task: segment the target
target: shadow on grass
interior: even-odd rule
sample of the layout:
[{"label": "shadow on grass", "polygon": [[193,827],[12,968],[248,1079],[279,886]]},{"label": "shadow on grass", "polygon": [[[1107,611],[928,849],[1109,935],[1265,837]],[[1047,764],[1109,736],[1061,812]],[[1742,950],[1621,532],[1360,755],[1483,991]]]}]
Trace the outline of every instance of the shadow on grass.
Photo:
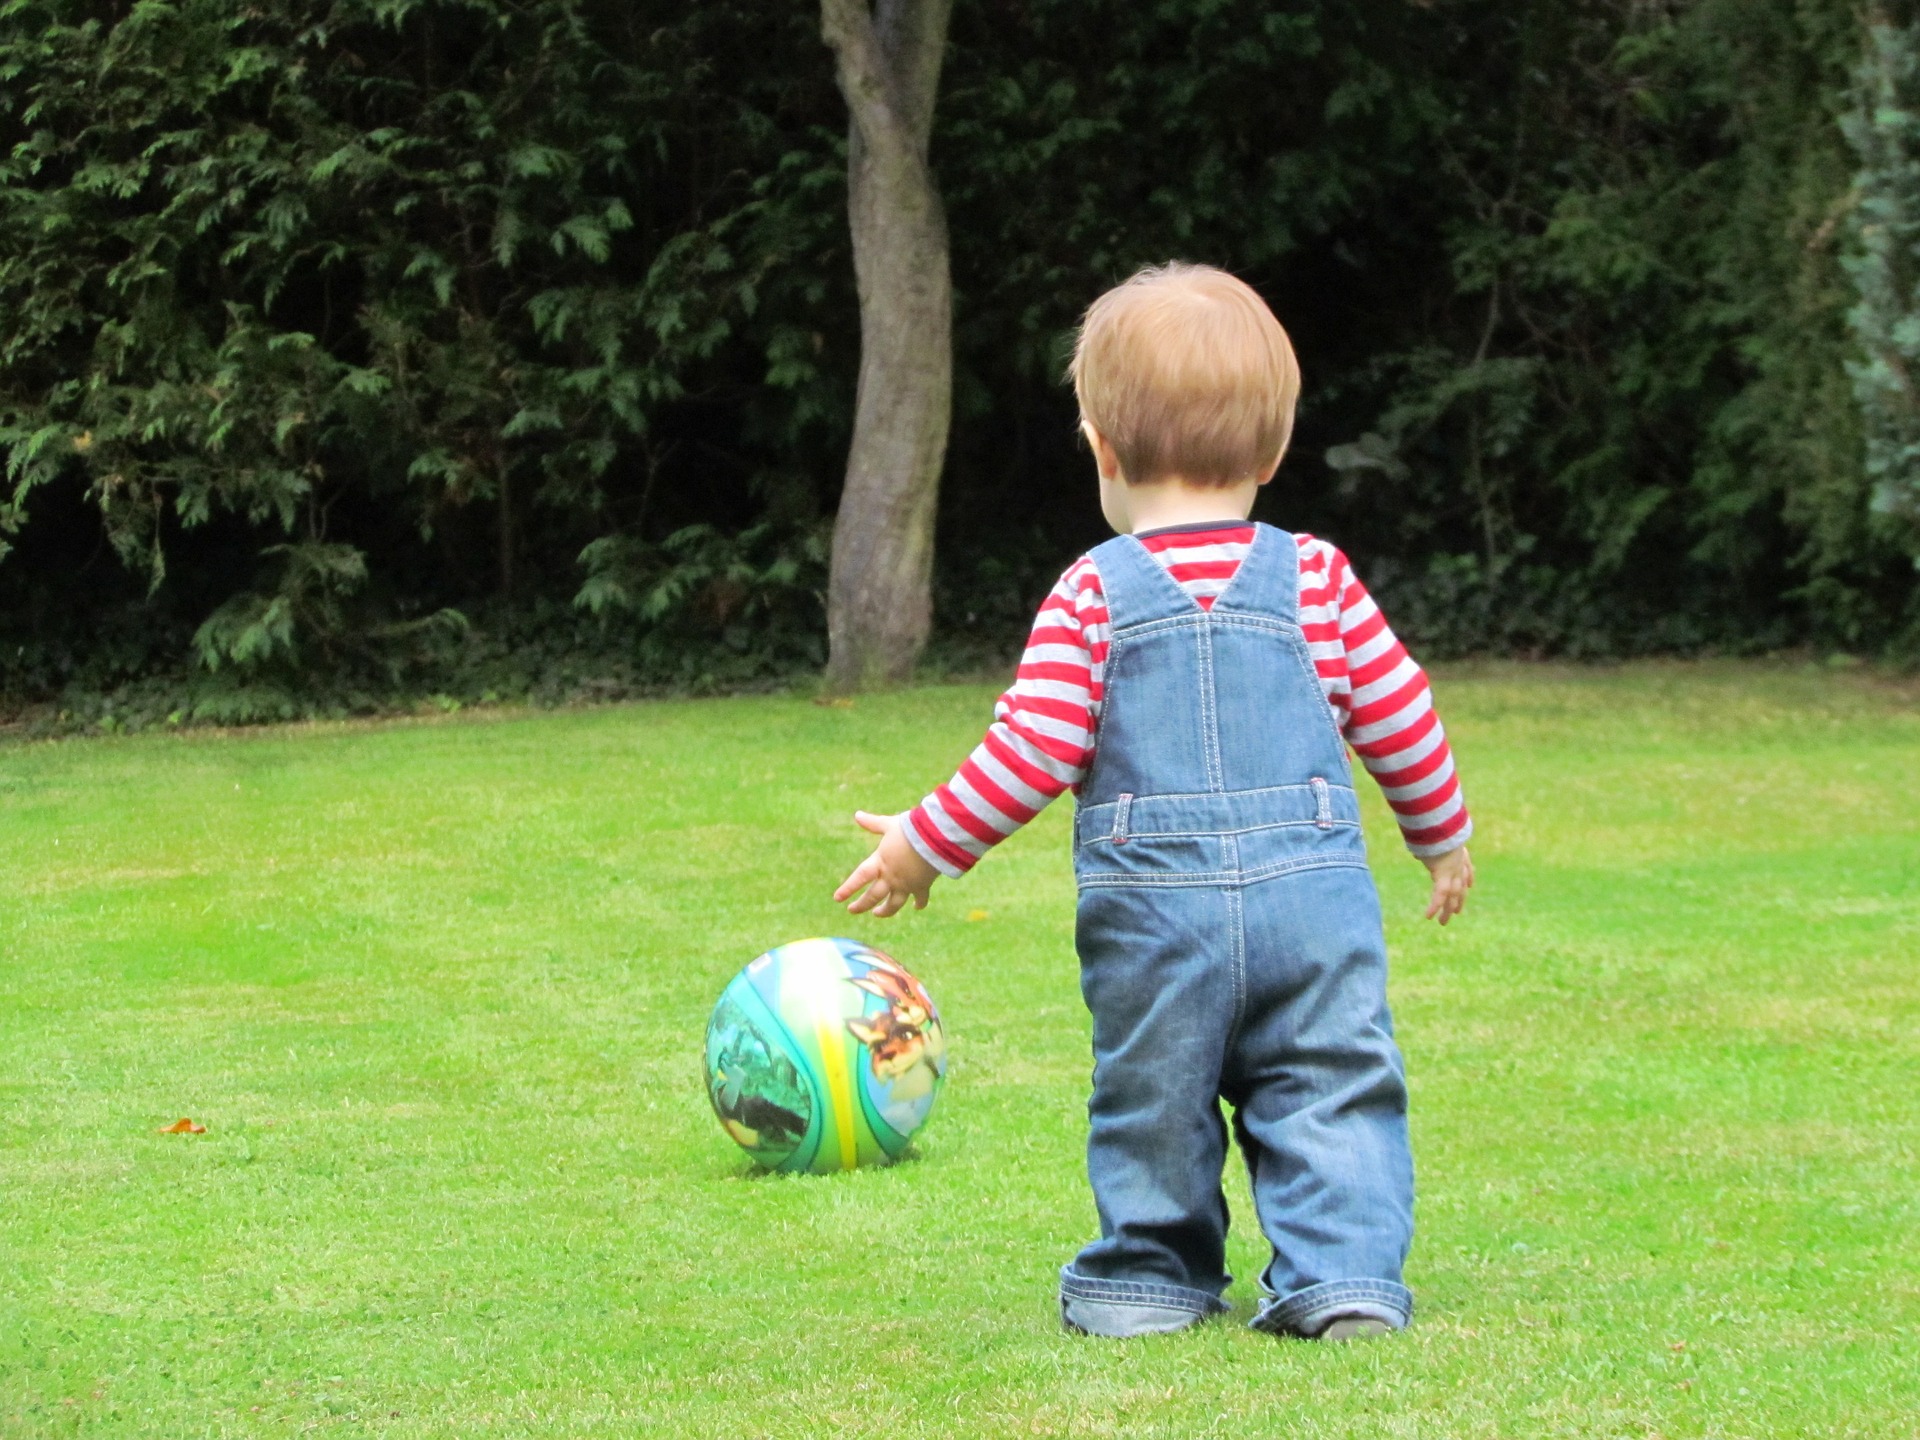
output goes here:
[{"label": "shadow on grass", "polygon": [[910,1145],[900,1155],[889,1160],[862,1165],[853,1170],[838,1170],[823,1172],[778,1170],[743,1155],[727,1168],[722,1178],[755,1182],[778,1181],[827,1181],[861,1173],[886,1172],[919,1165],[925,1159],[918,1146]]}]

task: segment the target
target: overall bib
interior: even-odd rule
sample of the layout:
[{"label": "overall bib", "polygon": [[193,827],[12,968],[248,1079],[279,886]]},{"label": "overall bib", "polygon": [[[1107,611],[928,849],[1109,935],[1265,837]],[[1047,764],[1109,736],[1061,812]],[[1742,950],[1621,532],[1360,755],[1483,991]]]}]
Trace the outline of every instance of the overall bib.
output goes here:
[{"label": "overall bib", "polygon": [[1102,1233],[1061,1272],[1061,1308],[1068,1325],[1107,1336],[1174,1330],[1226,1309],[1225,1099],[1250,1174],[1257,1217],[1274,1253],[1260,1280],[1266,1295],[1255,1328],[1312,1335],[1337,1315],[1366,1315],[1404,1326],[1413,1299],[1400,1280],[1413,1229],[1405,1081],[1385,998],[1386,960],[1378,898],[1367,863],[1347,752],[1300,629],[1298,550],[1293,536],[1261,524],[1248,556],[1211,611],[1203,610],[1132,535],[1094,549],[1112,623],[1096,755],[1076,810],[1077,946],[1095,1056],[1087,1163]]}]

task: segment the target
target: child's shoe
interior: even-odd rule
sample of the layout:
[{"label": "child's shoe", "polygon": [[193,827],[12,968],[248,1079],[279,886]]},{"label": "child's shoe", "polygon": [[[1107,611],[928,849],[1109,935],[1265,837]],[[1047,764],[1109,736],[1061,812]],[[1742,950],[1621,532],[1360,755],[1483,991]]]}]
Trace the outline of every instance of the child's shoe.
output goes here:
[{"label": "child's shoe", "polygon": [[1339,1342],[1377,1337],[1391,1332],[1394,1328],[1383,1320],[1372,1316],[1356,1315],[1343,1315],[1334,1317],[1311,1338],[1322,1341]]}]

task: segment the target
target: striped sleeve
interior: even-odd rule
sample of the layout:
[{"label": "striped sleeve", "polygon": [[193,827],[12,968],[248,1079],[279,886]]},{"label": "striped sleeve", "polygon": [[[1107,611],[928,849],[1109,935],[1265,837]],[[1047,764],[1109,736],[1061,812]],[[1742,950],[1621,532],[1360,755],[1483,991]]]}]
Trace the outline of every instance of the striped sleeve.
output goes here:
[{"label": "striped sleeve", "polygon": [[1303,629],[1324,689],[1351,747],[1383,791],[1412,854],[1435,857],[1465,844],[1473,832],[1446,736],[1437,714],[1426,675],[1405,650],[1340,550],[1322,540],[1299,536],[1301,571],[1300,615]]},{"label": "striped sleeve", "polygon": [[945,876],[957,877],[970,869],[987,850],[1028,822],[1054,798],[1083,781],[1093,757],[1108,631],[1108,612],[1093,561],[1083,558],[1067,570],[1040,607],[1011,688],[999,699],[987,734],[950,780],[926,797],[908,816],[904,833],[917,852]]}]

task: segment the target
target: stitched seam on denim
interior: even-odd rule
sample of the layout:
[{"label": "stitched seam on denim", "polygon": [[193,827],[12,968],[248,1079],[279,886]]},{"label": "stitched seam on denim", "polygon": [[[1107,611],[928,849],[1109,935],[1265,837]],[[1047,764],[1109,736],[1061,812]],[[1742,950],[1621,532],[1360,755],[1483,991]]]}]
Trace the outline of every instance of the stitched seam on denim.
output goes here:
[{"label": "stitched seam on denim", "polygon": [[1224,1312],[1230,1307],[1221,1301],[1204,1302],[1173,1294],[1145,1296],[1137,1296],[1103,1292],[1089,1293],[1063,1286],[1060,1293],[1065,1301],[1144,1310],[1170,1311],[1200,1316]]},{"label": "stitched seam on denim", "polygon": [[1134,796],[1130,793],[1123,792],[1115,802],[1113,823],[1109,838],[1113,844],[1125,844],[1129,838],[1128,825],[1129,815]]},{"label": "stitched seam on denim", "polygon": [[1214,1306],[1174,1295],[1137,1296],[1109,1293],[1086,1293],[1063,1286],[1061,1293],[1065,1299],[1093,1304],[1149,1310],[1175,1311],[1188,1314],[1205,1315],[1213,1312]]},{"label": "stitched seam on denim", "polygon": [[1247,995],[1245,949],[1244,911],[1241,890],[1236,887],[1227,891],[1230,931],[1229,939],[1232,971],[1233,1010],[1229,1027],[1227,1053],[1231,1053],[1245,1014]]},{"label": "stitched seam on denim", "polygon": [[1301,572],[1297,543],[1293,548],[1293,585],[1291,589],[1291,617],[1294,622],[1294,633],[1286,647],[1293,655],[1308,682],[1331,731],[1341,772],[1352,778],[1344,735],[1330,698],[1320,683],[1320,678],[1299,626],[1299,591]]},{"label": "stitched seam on denim", "polygon": [[[1080,793],[1090,795],[1099,793],[1099,784],[1105,761],[1114,747],[1099,744],[1102,733],[1111,735],[1114,701],[1119,689],[1114,685],[1116,661],[1123,648],[1120,638],[1110,634],[1107,652],[1103,664],[1103,695],[1094,733],[1095,749],[1093,762],[1082,784]],[[1098,806],[1080,807],[1076,797],[1076,841],[1080,834],[1080,817]]]},{"label": "stitched seam on denim", "polygon": [[[1205,1302],[1199,1292],[1190,1292],[1173,1287],[1159,1288],[1134,1282],[1114,1281],[1103,1282],[1089,1277],[1076,1277],[1061,1283],[1061,1293],[1073,1299],[1096,1300],[1104,1303],[1149,1305],[1160,1307],[1201,1308]],[[1115,1287],[1108,1290],[1102,1285]]]},{"label": "stitched seam on denim", "polygon": [[1411,1292],[1396,1291],[1380,1285],[1360,1286],[1334,1281],[1335,1288],[1322,1292],[1318,1289],[1307,1294],[1305,1299],[1291,1298],[1285,1301],[1268,1300],[1260,1314],[1309,1314],[1356,1303],[1372,1303],[1389,1306],[1404,1312],[1411,1308]]},{"label": "stitched seam on denim", "polygon": [[1344,733],[1330,698],[1321,684],[1320,678],[1302,634],[1297,633],[1286,646],[1291,653],[1318,703],[1318,708],[1330,731],[1340,771],[1351,781],[1352,775]]},{"label": "stitched seam on denim", "polygon": [[1320,858],[1271,864],[1242,872],[1192,872],[1163,875],[1138,875],[1125,872],[1105,871],[1083,873],[1076,878],[1080,888],[1173,888],[1220,887],[1250,884],[1293,872],[1319,868],[1349,868],[1365,870],[1369,867],[1364,857]]},{"label": "stitched seam on denim", "polygon": [[1079,1275],[1063,1270],[1060,1276],[1061,1295],[1107,1303],[1136,1303],[1185,1308],[1201,1314],[1214,1307],[1228,1308],[1224,1301],[1203,1291],[1168,1285],[1159,1285],[1146,1282],[1113,1280]]},{"label": "stitched seam on denim", "polygon": [[1334,741],[1334,749],[1340,771],[1351,778],[1344,736],[1330,699],[1322,686],[1299,624],[1298,592],[1300,577],[1297,543],[1292,546],[1291,589],[1283,584],[1278,587],[1290,612],[1287,621],[1275,621],[1255,611],[1233,611],[1228,599],[1261,550],[1273,548],[1263,527],[1257,527],[1255,543],[1224,591],[1214,600],[1216,612],[1202,608],[1141,545],[1138,552],[1194,610],[1111,627],[1107,665],[1111,674],[1114,645],[1122,636],[1181,626],[1198,626],[1202,631],[1202,695],[1204,738],[1210,783],[1217,788],[1222,784],[1218,756],[1219,744],[1213,692],[1211,626],[1219,622],[1272,631],[1281,636],[1316,700]]},{"label": "stitched seam on denim", "polygon": [[1211,1313],[1210,1309],[1169,1302],[1159,1302],[1078,1295],[1068,1295],[1063,1298],[1070,1304],[1083,1304],[1203,1317]]},{"label": "stitched seam on denim", "polygon": [[1216,625],[1271,631],[1286,636],[1304,638],[1303,631],[1297,623],[1247,611],[1221,611],[1217,608],[1209,613],[1209,619]]},{"label": "stitched seam on denim", "polygon": [[1214,598],[1212,606],[1233,605],[1236,590],[1244,591],[1251,585],[1251,581],[1243,581],[1243,576],[1254,570],[1255,561],[1263,561],[1264,551],[1272,547],[1263,527],[1255,523],[1254,538],[1250,545],[1246,556],[1222,589]]},{"label": "stitched seam on denim", "polygon": [[1300,555],[1297,539],[1288,532],[1279,532],[1285,535],[1287,542],[1283,547],[1289,556],[1291,563],[1283,567],[1288,573],[1287,578],[1290,583],[1283,583],[1280,588],[1284,599],[1286,620],[1293,624],[1297,632],[1299,625],[1299,595],[1301,575]]},{"label": "stitched seam on denim", "polygon": [[1197,611],[1193,614],[1132,621],[1109,629],[1109,640],[1120,638],[1128,639],[1169,630],[1186,629],[1196,629],[1210,622],[1206,613]]},{"label": "stitched seam on denim", "polygon": [[1220,754],[1216,684],[1211,623],[1206,623],[1200,629],[1197,636],[1199,651],[1202,738],[1208,785],[1212,793],[1223,793],[1224,785]]},{"label": "stitched seam on denim", "polygon": [[[1240,797],[1263,797],[1289,795],[1312,791],[1311,781],[1296,784],[1253,787],[1243,789],[1212,792],[1153,792],[1145,794],[1135,793],[1135,803],[1156,803],[1172,801],[1215,801],[1223,796]],[[1329,792],[1358,793],[1353,785],[1327,781]],[[1086,809],[1095,810],[1114,801],[1104,801],[1088,805]]]},{"label": "stitched seam on denim", "polygon": [[[1314,795],[1313,785],[1307,784],[1210,793],[1132,793],[1130,809],[1144,809],[1150,824],[1153,812],[1165,809],[1168,805],[1195,802],[1245,801],[1251,807],[1258,808],[1275,798]],[[1317,815],[1297,821],[1285,820],[1247,826],[1193,830],[1157,831],[1142,828],[1130,819],[1128,833],[1132,835],[1161,834],[1210,834],[1243,833],[1277,824],[1316,823]],[[1118,801],[1103,801],[1077,806],[1076,815],[1087,822],[1085,828],[1097,834],[1103,824],[1111,824],[1100,814]],[[1357,811],[1357,796],[1354,787],[1327,782],[1329,809],[1335,793],[1354,797]],[[1359,825],[1359,815],[1336,817],[1337,823]]]},{"label": "stitched seam on denim", "polygon": [[1135,1282],[1115,1281],[1100,1281],[1091,1277],[1076,1277],[1062,1281],[1061,1292],[1077,1298],[1144,1301],[1150,1301],[1170,1304],[1193,1303],[1190,1297],[1171,1287],[1163,1289]]},{"label": "stitched seam on denim", "polygon": [[1149,573],[1153,578],[1148,581],[1149,587],[1160,591],[1163,604],[1187,607],[1180,614],[1204,616],[1206,612],[1195,597],[1188,593],[1172,575],[1168,567],[1161,564],[1137,537],[1130,534],[1119,538],[1123,544],[1127,540],[1135,541],[1131,550],[1134,568]]},{"label": "stitched seam on denim", "polygon": [[1169,888],[1220,887],[1237,884],[1240,877],[1224,872],[1195,872],[1188,874],[1174,874],[1161,877],[1132,875],[1124,872],[1096,872],[1079,876],[1078,883],[1082,888]]},{"label": "stitched seam on denim", "polygon": [[[1361,830],[1361,821],[1336,818],[1323,827],[1313,819],[1282,821],[1223,830],[1145,830],[1134,827],[1130,819],[1125,833],[1128,840],[1151,839],[1204,839],[1247,836],[1272,830],[1296,828]],[[1092,843],[1114,838],[1110,835],[1094,835]]]},{"label": "stitched seam on denim", "polygon": [[[1165,594],[1170,589],[1172,593],[1168,600],[1190,607],[1190,614],[1181,618],[1190,618],[1193,614],[1205,619],[1209,612],[1199,601],[1174,579],[1169,568],[1161,564],[1137,537],[1130,534],[1122,538],[1135,540],[1134,556],[1167,582],[1163,586],[1153,582]],[[1256,523],[1254,539],[1246,556],[1213,603],[1217,605],[1228,599],[1263,548],[1271,548],[1271,542],[1267,540],[1262,527]],[[1294,603],[1297,615],[1297,543],[1293,548],[1296,552],[1295,597]]]},{"label": "stitched seam on denim", "polygon": [[1317,857],[1271,863],[1243,873],[1241,877],[1243,883],[1251,883],[1298,871],[1321,868],[1352,868],[1365,870],[1369,868],[1364,855],[1339,857]]},{"label": "stitched seam on denim", "polygon": [[1275,1307],[1310,1309],[1347,1299],[1370,1298],[1399,1303],[1406,1301],[1411,1293],[1404,1285],[1375,1278],[1357,1278],[1322,1282],[1271,1302]]}]

